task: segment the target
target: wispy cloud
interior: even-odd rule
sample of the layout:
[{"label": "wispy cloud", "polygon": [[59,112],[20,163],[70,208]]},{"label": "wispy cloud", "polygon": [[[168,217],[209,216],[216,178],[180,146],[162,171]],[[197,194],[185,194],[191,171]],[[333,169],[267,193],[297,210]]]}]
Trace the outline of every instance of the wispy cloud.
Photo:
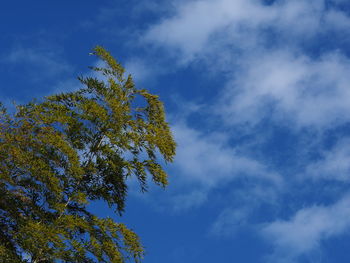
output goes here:
[{"label": "wispy cloud", "polygon": [[[71,90],[73,86],[77,87],[79,84],[77,80],[73,81],[76,77],[74,68],[64,57],[61,52],[49,47],[26,47],[19,45],[6,50],[2,50],[0,54],[0,65],[4,66],[4,70],[7,80],[12,85],[24,86],[29,88],[23,88],[20,93],[12,94],[11,88],[8,86],[0,90],[0,96],[2,97],[2,101],[8,101],[9,96],[18,103],[26,103],[34,98],[39,98],[53,93]],[[7,103],[9,107],[13,108],[14,107]]]},{"label": "wispy cloud", "polygon": [[326,206],[321,205],[303,208],[296,213],[293,217],[288,220],[279,220],[266,225],[262,230],[262,234],[270,241],[274,244],[274,253],[270,259],[273,262],[297,262],[298,257],[319,248],[322,241],[328,238],[333,237],[342,233],[350,228],[350,195],[346,195],[341,199],[332,205]]},{"label": "wispy cloud", "polygon": [[53,51],[43,50],[32,48],[17,47],[12,50],[7,54],[3,56],[2,60],[3,62],[10,63],[15,66],[25,66],[25,70],[29,72],[33,75],[35,79],[56,77],[62,73],[68,72],[72,70],[72,66],[69,64],[57,54]]},{"label": "wispy cloud", "polygon": [[348,30],[350,19],[342,10],[327,6],[323,0],[276,1],[269,6],[260,1],[246,1],[206,0],[204,1],[191,1],[178,7],[176,14],[151,27],[142,38],[147,42],[174,51],[180,63],[188,63],[196,59],[206,60],[211,71],[223,70],[232,76],[225,90],[221,91],[223,99],[218,104],[225,118],[235,124],[241,123],[255,124],[267,115],[272,115],[276,122],[288,121],[297,127],[313,126],[324,127],[345,122],[350,120],[342,113],[349,110],[348,102],[350,94],[348,88],[350,63],[348,57],[337,51],[330,51],[320,56],[310,57],[304,54],[300,43],[317,41],[317,37],[328,32],[343,34],[343,30]]},{"label": "wispy cloud", "polygon": [[[144,39],[154,44],[172,48],[181,52],[183,61],[190,61],[197,55],[204,50],[209,47],[208,42],[211,36],[219,30],[232,24],[238,27],[240,22],[252,23],[257,26],[263,20],[267,19],[270,15],[262,10],[262,5],[253,3],[253,1],[238,1],[217,0],[213,1],[192,1],[180,6],[176,15],[164,20],[160,23],[151,27],[149,31],[145,34]],[[250,17],[256,17],[252,21]]]},{"label": "wispy cloud", "polygon": [[350,60],[340,53],[334,53],[326,54],[316,60],[304,55],[294,55],[292,51],[281,51],[262,53],[255,57],[247,57],[246,63],[231,83],[227,85],[219,110],[226,120],[232,124],[237,123],[245,123],[255,124],[268,115],[278,123],[290,122],[295,127],[308,127],[325,128],[344,123],[350,120],[344,112],[349,112],[350,88],[349,90],[350,77],[348,73],[350,69]]},{"label": "wispy cloud", "polygon": [[182,54],[179,58],[184,62],[189,62],[196,58],[201,57],[211,50],[217,52],[217,49],[212,50],[219,43],[239,48],[244,48],[262,44],[266,32],[274,32],[279,36],[278,40],[288,40],[289,45],[294,42],[304,41],[318,35],[326,30],[335,31],[344,30],[345,26],[349,25],[349,20],[346,14],[340,10],[327,8],[323,0],[276,1],[271,5],[267,5],[262,1],[250,0],[246,1],[240,0],[236,1],[222,0],[205,0],[203,1],[191,1],[178,7],[176,14],[151,27],[145,35],[143,39],[155,45],[174,49]]},{"label": "wispy cloud", "polygon": [[244,206],[244,207],[232,209],[226,209],[220,213],[218,217],[212,226],[210,230],[210,234],[217,236],[231,236],[235,234],[242,226],[246,226],[248,223],[249,217],[252,211],[251,206]]},{"label": "wispy cloud", "polygon": [[[244,178],[255,183],[243,185],[242,189],[235,189],[237,199],[223,209],[211,227],[212,234],[218,235],[235,232],[240,226],[252,224],[264,225],[262,233],[275,247],[275,255],[290,261],[317,248],[323,240],[342,233],[349,228],[350,199],[348,194],[332,206],[313,205],[310,200],[306,200],[303,208],[299,199],[291,193],[303,180],[321,178],[343,182],[347,180],[349,169],[349,153],[347,140],[340,141],[333,149],[321,152],[323,140],[331,130],[349,123],[350,102],[350,61],[347,51],[329,39],[330,34],[335,39],[341,39],[343,44],[350,41],[346,36],[349,32],[350,16],[340,7],[344,1],[305,0],[285,1],[266,1],[244,0],[203,0],[180,2],[173,13],[151,26],[142,34],[141,41],[156,52],[162,49],[162,53],[175,61],[177,67],[200,64],[201,70],[206,66],[207,71],[225,77],[221,86],[215,86],[218,96],[206,105],[207,119],[220,119],[220,126],[210,127],[209,131],[191,128],[185,120],[174,125],[174,132],[179,145],[178,154],[174,167],[178,178],[191,186],[174,197],[176,209],[198,206],[209,200],[208,196],[213,190]],[[282,149],[282,151],[296,151],[295,158],[304,158],[304,152],[313,151],[310,155],[321,157],[317,161],[310,157],[294,163],[302,163],[305,172],[297,174],[276,172],[289,169],[271,165],[268,158],[269,151],[256,147],[262,157],[258,161],[255,155],[242,151],[244,144],[233,145],[230,141],[236,139],[234,134],[228,134],[227,130],[242,130],[248,134],[258,133],[260,141],[266,138],[267,129],[259,129],[263,123],[270,129],[285,127],[297,138],[304,140],[300,145],[296,142],[295,149]],[[279,200],[292,196],[290,206],[296,205],[293,211],[299,210],[290,220],[275,220],[279,212],[269,218],[273,223],[251,220],[255,212],[263,205],[277,205],[279,211],[286,215]],[[303,134],[322,134],[318,139]],[[291,183],[281,191],[280,185]],[[343,196],[342,191],[335,196]],[[305,191],[302,186],[298,191]]]},{"label": "wispy cloud", "polygon": [[180,172],[189,180],[194,180],[209,186],[215,185],[220,182],[224,183],[232,178],[246,176],[250,177],[263,178],[272,181],[277,184],[281,183],[280,178],[277,174],[271,172],[264,165],[257,161],[239,154],[234,148],[230,147],[225,137],[219,134],[206,134],[191,128],[183,124],[178,124],[173,127],[176,140],[178,144],[178,150],[175,162]]},{"label": "wispy cloud", "polygon": [[276,189],[283,187],[283,181],[280,175],[270,169],[258,161],[239,153],[232,147],[230,147],[225,137],[218,133],[216,134],[204,133],[189,127],[183,123],[179,123],[173,126],[174,133],[178,146],[177,155],[174,164],[177,179],[194,185],[197,189],[186,194],[180,194],[174,197],[175,206],[178,211],[181,208],[189,208],[192,206],[197,206],[207,200],[207,195],[211,190],[224,185],[235,180],[244,178],[249,179],[253,179],[257,182],[266,182],[271,185]]},{"label": "wispy cloud", "polygon": [[279,210],[280,202],[279,204],[279,199],[284,192],[288,190],[284,188],[279,188],[272,184],[253,181],[251,183],[247,182],[237,189],[234,187],[229,195],[228,193],[226,198],[230,201],[230,204],[220,212],[210,228],[209,233],[214,236],[219,237],[230,237],[234,236],[242,229],[255,229],[257,225],[265,223],[266,217],[257,216],[262,208],[264,208],[264,214],[267,214],[267,208],[270,212]]},{"label": "wispy cloud", "polygon": [[318,160],[311,163],[306,167],[304,176],[309,176],[315,180],[328,180],[344,182],[350,182],[350,143],[349,139],[340,139],[337,143],[332,149],[323,152],[322,157]]}]

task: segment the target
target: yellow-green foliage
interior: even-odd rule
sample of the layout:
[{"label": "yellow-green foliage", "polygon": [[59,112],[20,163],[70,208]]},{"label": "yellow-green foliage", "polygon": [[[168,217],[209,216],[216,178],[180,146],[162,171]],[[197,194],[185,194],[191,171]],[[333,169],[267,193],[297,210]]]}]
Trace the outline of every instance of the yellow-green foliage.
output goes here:
[{"label": "yellow-green foliage", "polygon": [[122,224],[117,223],[109,218],[99,218],[87,211],[89,200],[104,200],[119,213],[123,212],[127,189],[126,178],[135,175],[139,181],[142,190],[147,190],[147,177],[150,176],[156,184],[163,186],[167,185],[167,175],[158,161],[157,157],[162,156],[166,162],[172,162],[176,146],[164,114],[163,104],[157,97],[144,90],[136,89],[131,77],[124,78],[124,70],[107,51],[100,47],[96,47],[93,52],[106,63],[106,68],[91,68],[102,74],[105,81],[93,77],[78,78],[86,87],[75,92],[58,94],[48,97],[41,101],[18,106],[15,114],[8,114],[2,106],[0,112],[0,262],[114,262],[141,261],[144,252],[137,235]]}]

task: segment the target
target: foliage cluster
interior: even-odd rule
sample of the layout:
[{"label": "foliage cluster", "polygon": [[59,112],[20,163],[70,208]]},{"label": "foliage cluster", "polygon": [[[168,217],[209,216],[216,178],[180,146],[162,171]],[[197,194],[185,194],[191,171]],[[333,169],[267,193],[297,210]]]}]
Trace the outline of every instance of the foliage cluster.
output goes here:
[{"label": "foliage cluster", "polygon": [[151,177],[156,184],[163,186],[167,185],[167,176],[159,161],[160,157],[167,162],[172,162],[176,146],[166,120],[162,102],[154,95],[145,90],[136,89],[131,76],[124,78],[124,69],[103,47],[96,47],[93,53],[105,62],[105,67],[92,67],[101,77],[84,77],[78,78],[85,86],[78,91],[50,96],[40,101],[18,106],[16,112],[11,115],[1,106],[0,121],[0,262],[29,262],[33,263],[54,262],[123,262],[132,261],[139,262],[143,255],[144,251],[137,235],[123,224],[114,222],[111,218],[100,218],[88,211],[88,203],[94,200],[103,200],[121,214],[124,210],[128,177],[136,176],[143,191],[147,190],[147,178]]}]

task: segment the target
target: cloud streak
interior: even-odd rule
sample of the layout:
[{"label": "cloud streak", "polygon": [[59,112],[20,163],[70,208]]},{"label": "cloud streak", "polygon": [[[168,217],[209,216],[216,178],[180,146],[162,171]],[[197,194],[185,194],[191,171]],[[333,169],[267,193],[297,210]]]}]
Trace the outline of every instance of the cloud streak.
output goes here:
[{"label": "cloud streak", "polygon": [[335,181],[344,182],[350,182],[350,143],[349,139],[341,139],[332,149],[323,152],[322,158],[318,160],[307,165],[305,171],[305,175],[311,178],[316,181],[319,180]]},{"label": "cloud streak", "polygon": [[177,195],[174,199],[176,210],[185,209],[200,205],[207,200],[207,195],[214,189],[236,180],[244,178],[247,180],[253,180],[256,182],[264,182],[277,190],[283,188],[283,181],[279,174],[271,170],[257,160],[243,155],[239,153],[227,143],[226,138],[219,134],[206,134],[189,127],[181,122],[173,126],[173,130],[178,146],[177,155],[174,164],[177,179],[195,186],[195,190],[182,194]]},{"label": "cloud streak", "polygon": [[278,175],[269,171],[267,167],[255,160],[237,153],[235,149],[229,147],[225,137],[221,137],[220,134],[204,134],[183,124],[178,124],[173,127],[175,138],[178,144],[178,150],[175,162],[179,170],[185,175],[188,180],[194,180],[207,186],[214,186],[220,182],[224,183],[229,180],[235,177],[255,177],[258,179],[262,178],[273,182],[277,184],[281,183],[280,178]]},{"label": "cloud streak", "polygon": [[[182,53],[181,61],[188,62],[205,54],[214,46],[219,42],[243,48],[242,47],[252,46],[252,42],[256,45],[263,43],[257,38],[262,38],[266,37],[265,33],[271,31],[279,35],[279,39],[288,40],[290,45],[293,42],[313,38],[326,30],[331,31],[335,31],[344,30],[349,24],[349,18],[341,9],[327,8],[323,0],[316,0],[276,1],[271,5],[266,5],[263,1],[247,0],[239,0],[235,1],[223,0],[204,0],[200,1],[190,1],[185,4],[180,4],[174,15],[163,20],[159,23],[154,25],[146,32],[142,39],[155,45],[174,49]],[[218,33],[223,33],[218,40]]]},{"label": "cloud streak", "polygon": [[44,78],[42,77],[50,78],[59,76],[62,73],[68,72],[72,70],[72,68],[67,62],[62,59],[56,54],[50,51],[45,51],[29,48],[18,47],[14,49],[2,58],[3,62],[10,63],[14,65],[31,65],[27,68],[34,74],[34,70],[35,72],[36,78]]},{"label": "cloud streak", "polygon": [[297,211],[295,215],[288,220],[278,220],[266,225],[262,230],[262,235],[274,244],[275,251],[271,258],[271,261],[276,262],[295,262],[299,256],[308,253],[320,247],[322,241],[328,238],[333,237],[342,233],[350,228],[350,195],[347,194],[337,202],[328,206],[319,205],[305,208]]},{"label": "cloud streak", "polygon": [[290,122],[296,127],[306,127],[327,128],[348,122],[350,118],[343,112],[349,112],[350,88],[349,90],[350,77],[348,73],[350,69],[350,60],[340,53],[326,54],[316,60],[304,55],[296,55],[289,51],[278,51],[262,54],[253,58],[247,57],[246,66],[240,70],[240,74],[228,85],[221,103],[222,107],[219,110],[231,124],[246,122],[254,125],[269,114],[277,123]]},{"label": "cloud streak", "polygon": [[[347,50],[337,43],[337,39],[348,45],[349,39],[343,36],[350,32],[350,16],[340,7],[345,1],[303,0],[288,1],[284,0],[267,2],[251,0],[202,0],[180,2],[174,13],[149,28],[140,39],[142,43],[152,47],[155,52],[161,50],[176,63],[177,67],[200,64],[202,70],[204,64],[208,72],[225,79],[221,87],[215,86],[219,98],[206,107],[208,113],[206,118],[219,119],[220,126],[212,128],[210,133],[196,130],[181,122],[173,127],[179,147],[175,168],[179,178],[196,186],[190,192],[179,195],[178,202],[187,208],[198,206],[207,201],[210,191],[245,177],[254,182],[254,187],[245,184],[240,190],[246,194],[238,197],[238,206],[234,201],[219,214],[211,229],[215,235],[234,232],[243,225],[249,225],[253,214],[264,204],[277,204],[276,214],[254,223],[259,226],[263,225],[261,233],[276,248],[271,258],[286,258],[286,262],[294,262],[298,257],[319,248],[323,240],[342,234],[349,229],[350,201],[349,195],[342,192],[335,194],[340,199],[332,205],[316,205],[306,199],[302,208],[300,200],[291,193],[302,183],[312,178],[316,188],[320,178],[340,183],[348,182],[350,157],[348,140],[340,140],[336,146],[326,151],[321,151],[329,132],[349,124],[350,100],[350,61]],[[268,158],[268,150],[257,149],[263,157],[257,161],[252,154],[241,154],[245,143],[230,144],[230,139],[237,139],[232,133],[223,135],[222,131],[238,130],[243,134],[260,134],[259,139],[264,140],[268,131],[260,128],[268,126],[269,130],[285,128],[304,143],[297,144],[295,158],[308,158],[294,161],[303,167],[289,167],[302,172],[282,175],[278,171],[287,171],[287,167],[272,166]],[[280,211],[284,216],[290,212],[277,200],[288,200],[292,203],[287,206],[297,212],[288,219],[276,220]],[[318,134],[317,138],[303,134]],[[319,203],[328,203],[323,198]],[[320,156],[316,160],[309,156]],[[293,149],[281,149],[286,152]],[[304,191],[311,191],[306,186]],[[297,190],[303,192],[304,187]]]},{"label": "cloud streak", "polygon": [[[272,114],[277,123],[287,121],[298,127],[311,127],[322,128],[350,121],[342,112],[349,111],[350,92],[348,88],[350,60],[339,51],[330,51],[318,57],[305,55],[300,44],[304,42],[312,43],[325,32],[342,33],[350,24],[350,18],[342,10],[335,7],[328,7],[323,0],[276,1],[269,6],[260,1],[205,0],[188,2],[178,7],[176,14],[152,26],[144,35],[143,40],[175,52],[180,64],[187,63],[197,59],[206,61],[213,71],[224,70],[232,76],[225,90],[221,91],[223,99],[218,104],[223,106],[219,108],[225,119],[230,119],[232,124],[243,123],[254,125],[263,118]],[[271,34],[276,36],[271,43]]]}]

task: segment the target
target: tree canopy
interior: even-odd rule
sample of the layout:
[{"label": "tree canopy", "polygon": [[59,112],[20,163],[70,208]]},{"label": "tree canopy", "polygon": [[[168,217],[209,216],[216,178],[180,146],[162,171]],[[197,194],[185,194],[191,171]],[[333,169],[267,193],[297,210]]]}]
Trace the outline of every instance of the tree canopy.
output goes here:
[{"label": "tree canopy", "polygon": [[0,261],[6,263],[29,262],[33,263],[54,262],[138,262],[143,258],[144,250],[137,235],[123,224],[115,222],[110,218],[100,218],[87,209],[90,201],[103,200],[118,213],[123,213],[128,188],[126,179],[136,176],[142,191],[147,190],[147,178],[152,178],[155,183],[161,186],[167,186],[167,175],[162,166],[163,161],[171,162],[175,154],[176,145],[165,117],[163,105],[159,98],[145,90],[136,88],[130,75],[126,77],[123,67],[102,47],[96,47],[93,53],[103,60],[105,67],[90,67],[101,77],[79,77],[84,86],[80,90],[46,97],[40,100],[16,107],[16,111],[10,113],[1,105],[0,118]]}]

